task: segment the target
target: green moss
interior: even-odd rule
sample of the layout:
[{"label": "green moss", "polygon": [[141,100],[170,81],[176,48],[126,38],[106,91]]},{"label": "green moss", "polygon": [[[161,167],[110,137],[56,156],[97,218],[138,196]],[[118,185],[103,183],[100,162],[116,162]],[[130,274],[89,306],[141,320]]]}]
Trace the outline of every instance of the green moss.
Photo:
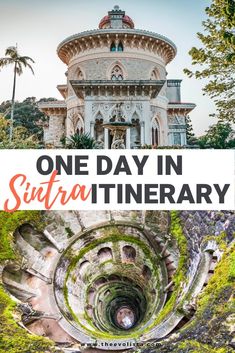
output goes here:
[{"label": "green moss", "polygon": [[0,328],[1,326],[0,335],[0,353],[10,352],[11,353],[43,353],[46,351],[54,351],[50,348],[52,347],[52,343],[48,340],[44,338],[28,334],[27,331],[19,327],[13,318],[13,313],[15,309],[15,304],[4,291],[1,285],[0,287]]},{"label": "green moss", "polygon": [[[210,279],[208,283],[198,300],[198,306],[196,314],[193,320],[181,331],[182,336],[181,340],[185,336],[193,338],[197,336],[197,340],[190,341],[186,340],[180,343],[181,350],[178,352],[195,352],[199,353],[203,352],[207,353],[229,353],[233,351],[233,349],[228,347],[214,347],[214,337],[217,336],[221,329],[220,325],[222,325],[223,335],[226,331],[225,327],[226,319],[234,315],[235,309],[235,300],[233,295],[234,291],[235,271],[235,243],[231,247],[227,248],[221,260],[216,267],[214,274]],[[206,345],[199,342],[204,338],[197,335],[198,327],[203,327],[210,332],[209,337],[211,337],[210,345]],[[222,343],[226,346],[228,338],[226,335],[226,340]]]},{"label": "green moss", "polygon": [[65,230],[68,236],[68,238],[72,238],[75,234],[74,233],[71,229],[72,228],[66,227]]},{"label": "green moss", "polygon": [[41,223],[41,213],[36,211],[17,211],[19,212],[12,213],[0,212],[0,263],[6,260],[12,260],[16,259],[17,255],[13,248],[13,234],[16,229],[20,226],[25,223],[30,223],[36,225],[36,226]]},{"label": "green moss", "polygon": [[173,278],[174,286],[174,291],[172,295],[151,326],[152,328],[158,324],[163,321],[176,306],[177,298],[179,297],[181,289],[180,285],[184,282],[185,284],[186,278],[186,273],[187,269],[186,267],[188,255],[187,244],[187,240],[183,232],[179,215],[179,212],[175,211],[171,211],[171,224],[170,231],[171,235],[176,242],[179,250],[180,254],[179,262],[177,270]]},{"label": "green moss", "polygon": [[225,251],[227,246],[227,244],[226,240],[227,236],[226,232],[222,232],[219,236],[210,236],[204,237],[203,242],[203,244],[208,243],[210,241],[215,241],[218,245],[221,251]]},{"label": "green moss", "polygon": [[[7,295],[2,286],[0,286],[0,353],[10,352],[11,353],[41,353],[54,351],[52,342],[44,338],[28,334],[27,331],[20,327],[13,318],[14,313],[16,310],[16,303]],[[13,235],[15,230],[24,223],[30,223],[36,226],[41,225],[42,220],[40,212],[32,211],[21,211],[13,213],[0,212],[0,265],[7,261],[17,260],[20,256],[14,250],[13,244],[14,240]]]},{"label": "green moss", "polygon": [[179,212],[175,211],[171,211],[171,226],[170,231],[172,236],[176,241],[179,249],[180,255],[180,257],[177,271],[174,278],[174,282],[177,287],[181,282],[181,281],[185,279],[187,258],[188,258],[187,240],[183,232],[179,215]]},{"label": "green moss", "polygon": [[179,352],[183,352],[181,351],[184,350],[191,353],[228,353],[228,349],[226,348],[214,348],[210,346],[205,344],[201,344],[200,342],[193,340],[187,340],[179,344],[178,349],[179,347]]},{"label": "green moss", "polygon": [[[83,258],[86,253],[92,250],[98,246],[98,245],[102,245],[104,242],[108,242],[117,243],[121,241],[125,241],[139,246],[147,258],[151,258],[154,263],[156,259],[152,256],[149,246],[141,240],[133,236],[124,234],[117,228],[119,227],[110,227],[109,225],[108,231],[104,232],[104,236],[91,242],[90,244],[81,249],[78,255],[72,258],[71,259],[71,263],[68,271],[70,271],[75,267],[76,267],[78,261]],[[66,254],[67,256],[67,251]]]},{"label": "green moss", "polygon": [[106,265],[109,263],[113,263],[113,259],[108,259],[110,260],[107,260],[102,263],[98,265],[98,269],[100,270]]},{"label": "green moss", "polygon": [[202,294],[198,302],[198,313],[203,313],[207,306],[213,304],[219,296],[221,292],[232,287],[234,289],[235,273],[235,243],[231,248],[227,249],[223,256],[223,257],[219,264],[216,266],[214,274],[211,278],[208,284]]}]

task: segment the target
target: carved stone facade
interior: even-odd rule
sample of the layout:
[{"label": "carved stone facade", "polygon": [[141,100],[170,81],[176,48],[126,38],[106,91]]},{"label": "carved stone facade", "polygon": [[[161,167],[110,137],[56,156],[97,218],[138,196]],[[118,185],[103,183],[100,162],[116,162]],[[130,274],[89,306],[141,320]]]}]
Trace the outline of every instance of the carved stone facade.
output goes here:
[{"label": "carved stone facade", "polygon": [[64,136],[87,133],[96,139],[102,148],[110,148],[112,141],[112,136],[102,125],[111,121],[113,112],[117,106],[121,107],[123,115],[123,121],[134,124],[127,132],[125,140],[126,148],[137,148],[146,144],[156,146],[187,145],[185,117],[195,108],[194,104],[181,102],[181,80],[167,80],[166,65],[173,60],[177,51],[175,45],[168,39],[156,33],[135,29],[133,21],[122,11],[117,7],[101,20],[98,30],[89,31],[74,35],[64,40],[58,47],[58,56],[67,66],[67,83],[57,87],[65,100],[39,104],[40,108],[49,118],[49,125],[45,127],[45,143],[60,146],[60,139]]}]

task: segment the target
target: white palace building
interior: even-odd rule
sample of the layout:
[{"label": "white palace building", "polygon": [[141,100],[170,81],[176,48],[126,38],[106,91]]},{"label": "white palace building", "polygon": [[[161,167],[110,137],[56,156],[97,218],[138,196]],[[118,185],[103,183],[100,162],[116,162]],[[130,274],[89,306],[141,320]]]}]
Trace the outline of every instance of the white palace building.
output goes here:
[{"label": "white palace building", "polygon": [[64,40],[58,47],[58,56],[67,66],[67,83],[57,86],[64,100],[45,102],[41,103],[39,107],[49,118],[48,122],[44,129],[44,135],[45,143],[59,147],[63,136],[70,136],[76,133],[87,133],[98,141],[101,148],[110,148],[112,141],[112,137],[108,129],[104,128],[103,124],[114,121],[118,109],[123,122],[132,123],[132,127],[127,130],[125,140],[126,148],[137,148],[144,145],[163,146],[186,145],[186,116],[195,108],[195,104],[181,102],[181,80],[167,79],[166,66],[175,58],[177,50],[175,44],[164,36],[148,31],[136,29],[132,20],[116,5],[100,22],[99,29],[88,31],[73,35]]}]

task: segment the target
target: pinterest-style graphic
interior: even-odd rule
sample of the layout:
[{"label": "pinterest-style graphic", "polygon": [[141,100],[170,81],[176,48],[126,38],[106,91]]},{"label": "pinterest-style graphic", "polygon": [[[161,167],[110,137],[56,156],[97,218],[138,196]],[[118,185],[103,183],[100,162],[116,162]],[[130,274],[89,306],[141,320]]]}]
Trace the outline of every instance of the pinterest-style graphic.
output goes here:
[{"label": "pinterest-style graphic", "polygon": [[118,5],[106,0],[33,0],[0,0],[0,305],[0,353],[233,353],[235,348],[235,93],[235,0],[164,1],[158,0],[135,1],[120,0]]}]

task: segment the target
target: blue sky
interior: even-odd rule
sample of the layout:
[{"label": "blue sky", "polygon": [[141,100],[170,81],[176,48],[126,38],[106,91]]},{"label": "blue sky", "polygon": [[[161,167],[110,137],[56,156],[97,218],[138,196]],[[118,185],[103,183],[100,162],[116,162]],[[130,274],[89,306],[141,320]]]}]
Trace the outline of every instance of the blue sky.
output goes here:
[{"label": "blue sky", "polygon": [[[106,0],[8,0],[0,0],[0,57],[4,56],[4,52],[7,47],[13,45],[17,42],[21,54],[31,56],[35,61],[35,77],[27,70],[18,80],[16,98],[21,100],[29,96],[34,96],[38,98],[49,97],[61,98],[55,86],[65,82],[65,75],[66,67],[57,56],[56,51],[57,45],[68,36],[84,30],[97,28],[101,18],[117,4],[134,20],[136,28],[150,30],[169,37],[178,46],[178,54],[176,58],[167,68],[169,78],[183,79],[182,88],[182,101],[187,102],[193,102],[197,104],[197,108],[191,115],[195,131],[199,136],[215,121],[208,115],[214,112],[214,103],[207,97],[203,96],[202,89],[205,82],[187,78],[183,73],[183,68],[191,68],[191,59],[188,53],[191,47],[201,45],[195,34],[202,30],[202,21],[205,17],[204,8],[210,4],[210,0],[147,0],[143,1],[125,0],[114,1]],[[12,86],[12,68],[0,71],[0,101],[10,99]]]}]

